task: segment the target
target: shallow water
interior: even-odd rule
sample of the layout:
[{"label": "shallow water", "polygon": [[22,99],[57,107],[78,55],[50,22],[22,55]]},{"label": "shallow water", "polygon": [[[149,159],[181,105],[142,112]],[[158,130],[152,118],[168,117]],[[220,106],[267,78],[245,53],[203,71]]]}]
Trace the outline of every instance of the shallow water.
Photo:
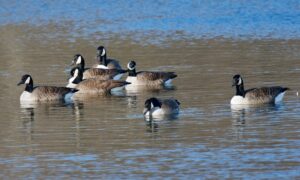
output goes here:
[{"label": "shallow water", "polygon": [[[77,11],[76,4],[44,3],[33,1],[28,4],[27,10],[40,13],[36,18],[20,8],[21,2],[6,3],[0,14],[6,14],[6,19],[1,18],[0,31],[1,35],[0,58],[0,122],[0,167],[2,177],[17,178],[148,178],[200,178],[295,179],[300,178],[300,121],[300,100],[296,93],[299,89],[300,65],[299,60],[300,56],[299,25],[293,23],[298,12],[290,7],[298,8],[297,3],[276,1],[273,5],[260,12],[261,4],[234,3],[230,1],[219,4],[207,2],[183,4],[180,0],[169,6],[164,5],[145,8],[144,12],[125,11],[120,14],[119,9],[140,6],[130,1],[119,4],[102,3],[100,9],[115,8],[111,16],[105,13],[87,16],[87,11],[93,12],[97,9],[93,2],[86,3],[81,6],[85,11]],[[15,86],[25,72],[31,74],[35,84],[66,85],[70,63],[74,54],[80,53],[85,57],[87,66],[91,66],[95,61],[96,50],[97,45],[106,45],[109,56],[120,60],[123,68],[131,58],[137,62],[138,70],[157,70],[174,71],[179,75],[173,82],[174,88],[151,91],[132,91],[119,94],[77,100],[70,103],[54,103],[20,104],[19,97],[24,87]],[[232,76],[237,73],[243,74],[246,87],[278,85],[290,87],[282,104],[274,106],[242,107],[232,107],[228,104],[235,90],[231,86]],[[144,100],[153,96],[163,98],[174,97],[181,102],[181,113],[175,118],[149,123],[143,120],[142,112]],[[249,12],[261,18],[261,23],[270,28],[259,30],[250,27],[246,30],[237,29],[233,32],[232,24],[217,20],[223,14],[227,14],[229,19],[236,15],[236,23],[241,26],[245,18],[254,26],[260,22],[242,13],[237,15],[235,10],[241,6],[256,7]],[[222,25],[217,34],[208,27],[208,20],[197,17],[201,11],[205,18],[209,16]],[[178,2],[184,6],[176,16],[172,13]],[[182,15],[189,11],[192,6],[201,10],[186,14],[186,19],[182,19]],[[167,23],[165,28],[156,23],[152,26],[151,21]],[[199,31],[199,25],[192,29],[194,23],[204,25],[203,31]],[[212,14],[209,9],[217,7],[220,13]],[[274,21],[268,20],[277,12],[279,18]],[[172,24],[182,22],[187,23],[182,27]],[[161,21],[154,18],[154,8],[158,9],[156,15]],[[135,25],[125,23],[139,19]],[[104,29],[98,27],[97,22],[101,22]],[[67,13],[61,19],[64,8]],[[122,16],[128,21],[119,21]],[[22,16],[15,16],[12,12],[16,12]],[[195,16],[196,20],[186,21]],[[54,6],[53,11],[45,11]],[[212,23],[211,28],[218,26]],[[223,27],[228,28],[227,34]],[[290,14],[285,12],[290,8]],[[180,29],[186,30],[181,34]],[[281,16],[280,12],[288,17]],[[147,29],[148,22],[151,28]],[[172,30],[178,31],[176,35]],[[239,38],[245,36],[252,38]]]}]

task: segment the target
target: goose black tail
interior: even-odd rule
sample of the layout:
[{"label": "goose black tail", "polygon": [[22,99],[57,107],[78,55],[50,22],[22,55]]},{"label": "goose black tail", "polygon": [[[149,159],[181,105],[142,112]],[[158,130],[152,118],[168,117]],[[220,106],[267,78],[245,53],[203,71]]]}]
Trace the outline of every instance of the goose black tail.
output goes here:
[{"label": "goose black tail", "polygon": [[71,88],[71,92],[74,93],[78,92],[80,90],[73,88]]},{"label": "goose black tail", "polygon": [[177,77],[177,76],[174,72],[170,72],[170,79],[173,79]]},{"label": "goose black tail", "polygon": [[282,92],[284,92],[288,90],[290,90],[290,88],[284,87],[283,89],[282,87]]}]

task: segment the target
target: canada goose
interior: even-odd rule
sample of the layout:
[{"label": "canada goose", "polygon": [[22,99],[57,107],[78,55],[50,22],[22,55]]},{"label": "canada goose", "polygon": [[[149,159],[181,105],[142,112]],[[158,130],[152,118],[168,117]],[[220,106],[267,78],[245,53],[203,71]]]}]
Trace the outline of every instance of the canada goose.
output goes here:
[{"label": "canada goose", "polygon": [[104,46],[99,46],[97,49],[97,58],[98,64],[97,64],[93,66],[94,68],[109,69],[122,69],[120,63],[119,65],[119,61],[112,59],[108,59],[107,57],[106,48],[105,50]]},{"label": "canada goose", "polygon": [[239,75],[235,75],[233,78],[233,82],[232,86],[236,86],[236,92],[235,96],[233,96],[231,100],[231,104],[276,104],[280,102],[283,98],[286,90],[290,89],[289,88],[277,86],[272,87],[268,87],[254,88],[246,90],[244,90],[244,85],[242,77]]},{"label": "canada goose", "polygon": [[159,117],[163,115],[179,114],[179,108],[180,102],[175,99],[168,99],[160,100],[154,97],[151,98],[147,99],[145,102],[145,104],[143,112],[144,116],[149,117]]},{"label": "canada goose", "polygon": [[83,80],[82,76],[83,76],[81,68],[77,67],[76,67],[71,70],[71,76],[72,76],[69,80],[67,87],[79,89],[79,92],[75,94],[84,94],[88,93],[95,94],[101,94],[108,93],[113,90],[118,90],[123,89],[124,86],[131,83],[125,82],[127,81],[111,80],[104,80],[96,78],[94,78]]},{"label": "canada goose", "polygon": [[127,70],[117,69],[109,69],[91,68],[85,68],[85,61],[82,55],[78,54],[76,54],[72,62],[72,65],[76,64],[75,65],[83,70],[83,79],[98,78],[104,80],[112,79],[117,80],[119,80],[126,71]]},{"label": "canada goose", "polygon": [[23,75],[21,80],[17,85],[25,84],[26,85],[25,89],[21,95],[20,97],[20,101],[43,101],[60,100],[64,99],[65,100],[70,100],[74,93],[78,91],[77,89],[64,87],[46,86],[38,86],[34,87],[33,84],[33,80],[31,76],[27,74]]},{"label": "canada goose", "polygon": [[173,72],[156,72],[144,71],[136,72],[136,62],[134,61],[130,61],[127,66],[128,67],[128,71],[129,73],[127,78],[126,81],[131,83],[131,85],[140,85],[155,86],[166,85],[171,83],[172,79],[176,78],[178,76]]}]

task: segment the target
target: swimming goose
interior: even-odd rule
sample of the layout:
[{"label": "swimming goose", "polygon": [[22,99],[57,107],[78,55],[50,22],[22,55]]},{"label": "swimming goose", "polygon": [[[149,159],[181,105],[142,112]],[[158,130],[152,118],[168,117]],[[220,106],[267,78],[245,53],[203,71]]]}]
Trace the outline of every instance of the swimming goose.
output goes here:
[{"label": "swimming goose", "polygon": [[76,54],[72,62],[72,65],[76,64],[75,65],[83,70],[83,79],[98,78],[104,80],[112,79],[117,80],[119,80],[126,71],[127,70],[117,69],[109,69],[91,68],[85,68],[85,61],[82,55],[78,54]]},{"label": "swimming goose", "polygon": [[81,68],[77,67],[76,67],[71,70],[71,76],[72,76],[69,80],[67,87],[79,89],[79,92],[75,94],[84,94],[88,93],[93,94],[102,94],[111,92],[113,90],[118,90],[123,89],[125,85],[129,84],[131,84],[125,81],[113,80],[103,80],[98,78],[94,78],[83,80],[83,74]]},{"label": "swimming goose", "polygon": [[98,64],[97,64],[93,66],[94,68],[109,69],[122,69],[120,63],[119,65],[119,61],[112,59],[108,59],[107,57],[106,48],[105,50],[104,46],[99,46],[97,49],[97,58]]},{"label": "swimming goose", "polygon": [[236,92],[235,96],[233,96],[231,100],[231,104],[276,104],[282,101],[283,98],[285,93],[289,88],[277,86],[272,87],[268,87],[254,88],[246,90],[244,90],[244,85],[242,77],[239,75],[235,75],[233,78],[233,85],[231,86],[236,86]]},{"label": "swimming goose", "polygon": [[140,85],[155,86],[166,85],[171,83],[172,79],[176,78],[178,76],[173,72],[156,72],[144,71],[136,72],[136,62],[134,61],[130,61],[127,66],[128,67],[128,71],[129,73],[127,78],[126,81],[131,83],[131,87],[133,85]]},{"label": "swimming goose", "polygon": [[21,95],[20,97],[20,101],[42,101],[61,100],[70,100],[74,93],[78,91],[77,89],[64,87],[46,86],[38,86],[34,87],[33,84],[33,80],[31,76],[27,74],[25,74],[24,76],[23,74],[21,81],[16,85],[26,84],[25,89]]},{"label": "swimming goose", "polygon": [[158,117],[164,115],[178,114],[179,112],[179,106],[180,104],[178,100],[174,99],[168,99],[160,100],[154,97],[150,98],[145,101],[145,104],[143,112],[144,116],[149,117]]}]

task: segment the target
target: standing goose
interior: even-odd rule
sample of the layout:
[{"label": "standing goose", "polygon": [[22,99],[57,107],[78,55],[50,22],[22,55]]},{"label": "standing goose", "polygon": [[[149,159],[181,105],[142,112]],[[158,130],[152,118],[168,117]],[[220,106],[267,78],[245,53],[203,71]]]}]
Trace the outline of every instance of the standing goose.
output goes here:
[{"label": "standing goose", "polygon": [[134,61],[130,61],[127,66],[128,67],[128,71],[129,73],[127,78],[126,81],[131,83],[131,85],[138,85],[155,86],[159,86],[163,85],[170,84],[173,79],[177,77],[177,75],[173,72],[156,72],[144,71],[136,72],[136,62]]},{"label": "standing goose", "polygon": [[108,59],[107,57],[106,48],[105,50],[104,46],[99,46],[97,49],[97,58],[98,64],[97,64],[93,66],[94,68],[107,69],[122,69],[121,64],[120,66],[119,61],[112,59]]},{"label": "standing goose", "polygon": [[233,96],[231,100],[231,104],[276,104],[282,101],[283,98],[285,93],[289,88],[277,86],[272,87],[268,87],[254,88],[246,90],[244,90],[244,85],[242,77],[239,75],[235,75],[233,78],[233,85],[231,86],[236,86],[236,92],[235,96]]},{"label": "standing goose", "polygon": [[80,67],[76,67],[71,70],[71,76],[72,76],[69,80],[67,87],[74,88],[78,89],[80,91],[77,93],[84,94],[102,94],[109,93],[113,90],[118,90],[123,89],[123,87],[129,83],[125,81],[113,80],[104,80],[96,78],[89,79],[83,80],[83,74]]},{"label": "standing goose", "polygon": [[81,69],[83,72],[83,79],[98,78],[104,80],[112,79],[117,80],[119,80],[126,71],[127,70],[117,69],[109,69],[91,68],[85,68],[85,61],[82,55],[78,54],[76,54],[73,59],[72,64],[73,66],[75,63],[76,67],[82,68]]},{"label": "standing goose", "polygon": [[159,117],[163,115],[167,115],[178,114],[179,112],[179,106],[180,104],[178,100],[174,99],[168,99],[160,100],[154,97],[147,99],[145,102],[143,113],[145,117]]},{"label": "standing goose", "polygon": [[69,88],[65,87],[45,86],[38,86],[34,87],[33,84],[33,80],[31,76],[27,74],[26,74],[24,75],[23,75],[21,80],[17,85],[25,84],[26,85],[25,89],[22,94],[21,93],[20,100],[21,102],[28,101],[42,101],[61,100],[70,100],[74,93],[78,91],[77,89]]}]

